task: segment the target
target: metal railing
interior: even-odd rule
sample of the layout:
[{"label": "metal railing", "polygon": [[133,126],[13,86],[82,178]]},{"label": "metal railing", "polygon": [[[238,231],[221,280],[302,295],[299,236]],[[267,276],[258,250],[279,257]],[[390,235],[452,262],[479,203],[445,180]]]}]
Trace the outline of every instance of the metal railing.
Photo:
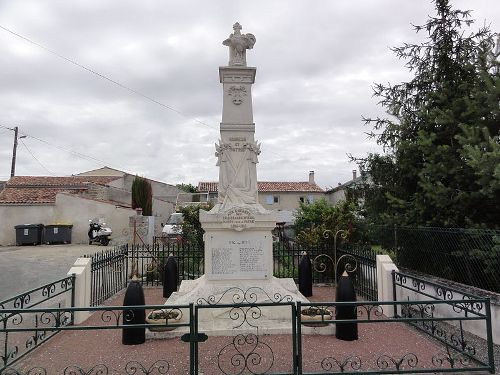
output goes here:
[{"label": "metal railing", "polygon": [[[42,343],[45,342],[61,330],[51,330],[47,331],[42,328],[51,318],[56,319],[59,327],[73,324],[73,315],[53,315],[49,318],[48,314],[40,315],[32,322],[28,323],[23,319],[23,313],[29,313],[43,307],[51,307],[56,306],[60,309],[70,308],[74,306],[74,294],[75,278],[74,275],[54,281],[12,297],[0,302],[0,325],[2,334],[0,338],[0,350],[2,354],[0,357],[0,371],[10,364],[24,357]],[[9,332],[13,329],[17,329],[16,334]],[[31,327],[27,330],[23,330],[27,325]]]},{"label": "metal railing", "polygon": [[[78,364],[59,368],[60,364],[45,356],[37,356],[36,363],[23,361],[23,368],[32,368],[25,374],[85,373],[120,373],[170,373],[169,368],[178,373],[196,374],[201,373],[217,374],[262,373],[315,374],[327,372],[331,374],[350,373],[374,374],[459,372],[494,371],[491,335],[491,316],[488,299],[474,299],[467,302],[483,305],[482,311],[464,313],[464,300],[417,301],[300,303],[288,300],[286,296],[270,296],[267,302],[256,302],[253,298],[255,291],[229,290],[218,296],[208,296],[188,305],[176,306],[155,305],[137,306],[107,306],[83,308],[55,308],[7,309],[3,312],[9,323],[16,319],[26,322],[22,327],[12,324],[7,328],[0,329],[0,336],[28,333],[63,331],[79,331],[78,340],[89,340],[95,346],[103,342],[84,331],[149,328],[155,330],[161,329],[178,330],[182,342],[168,344],[181,346],[183,355],[172,355],[171,351],[151,350],[146,361],[140,351],[129,351],[126,362],[108,367],[103,361],[116,355],[112,348],[100,348],[100,364],[86,362],[86,357],[78,356]],[[391,341],[388,332],[400,329],[406,323],[431,325],[436,323],[463,324],[473,321],[481,324],[488,333],[488,349],[483,353],[479,347],[475,353],[444,341],[429,341],[423,337],[405,340],[401,337]],[[377,331],[381,336],[368,342],[349,344],[349,353],[343,353],[330,346],[334,340],[327,335],[309,335],[307,330],[322,330],[347,324],[359,325],[361,339],[371,331]],[[136,311],[159,310],[177,311],[178,318],[132,325]],[[420,311],[431,306],[435,309],[441,307],[456,308],[463,312],[454,317],[443,318],[421,314],[412,314],[392,316],[391,311]],[[75,326],[63,324],[59,318],[41,320],[42,315],[53,317],[72,317],[76,311],[89,311],[95,314],[83,325]],[[205,322],[207,317],[224,320],[224,328],[230,335],[213,337]],[[276,340],[269,332],[273,317],[283,317],[280,322],[287,326]],[[13,367],[19,358],[9,358],[0,370],[10,374],[24,374],[22,370]],[[340,310],[353,312],[353,317],[347,319],[335,317]],[[420,341],[420,347],[430,346],[432,350],[419,350],[414,340]],[[225,303],[226,298],[240,303]],[[408,336],[412,331],[405,331]]]},{"label": "metal railing", "polygon": [[381,226],[374,226],[361,229],[370,243],[379,245],[388,250],[398,266],[494,292],[500,293],[500,230],[452,228]]},{"label": "metal railing", "polygon": [[204,274],[204,251],[202,247],[179,243],[169,243],[167,244],[157,244],[153,246],[144,245],[129,246],[129,263],[137,270],[137,274],[141,276],[141,281],[143,286],[161,286],[163,279],[163,266],[166,260],[170,256],[175,257],[177,263],[179,280],[190,280],[198,278]]},{"label": "metal railing", "polygon": [[[428,321],[411,321],[412,325],[453,349],[466,352],[469,357],[477,359],[476,338],[473,334],[483,337],[488,343],[489,356],[493,356],[493,351],[491,323],[491,310],[489,298],[481,298],[466,291],[432,281],[407,273],[392,271],[393,300],[420,300],[420,306],[402,306],[401,310],[394,309],[394,315],[407,318],[418,317],[432,319]],[[486,329],[482,332],[465,320],[457,319],[458,325],[452,325],[444,323],[445,319],[475,316],[490,316]],[[434,304],[436,300],[440,305]],[[448,302],[444,305],[440,302]]]},{"label": "metal railing", "polygon": [[[204,248],[188,244],[166,243],[168,244],[142,245],[124,245],[104,252],[84,256],[92,258],[91,306],[96,306],[126,287],[127,281],[135,274],[144,286],[161,286],[163,281],[163,266],[168,256],[175,257],[178,267],[179,281],[196,279],[204,274]],[[298,283],[298,265],[304,252],[308,254],[316,269],[313,273],[313,283],[334,283],[333,265],[327,263],[324,269],[320,269],[319,263],[324,262],[325,257],[333,258],[333,249],[327,246],[311,247],[302,247],[292,243],[286,248],[280,243],[276,243],[273,252],[273,268],[275,277],[291,277]],[[358,294],[368,300],[376,300],[377,296],[375,257],[375,252],[366,248],[344,247],[337,249],[338,256],[350,255],[355,258],[358,266],[353,276]]]},{"label": "metal railing", "polygon": [[298,283],[299,264],[301,257],[305,254],[309,255],[313,268],[313,283],[318,284],[334,284],[334,259],[340,259],[339,270],[338,277],[342,273],[346,264],[342,257],[347,254],[356,260],[357,266],[352,275],[357,293],[364,298],[368,300],[377,300],[376,261],[376,253],[369,248],[343,245],[337,249],[337,255],[335,258],[333,246],[324,245],[316,246],[301,246],[296,243],[278,242],[274,244],[273,257],[274,275],[277,277],[291,277]]},{"label": "metal railing", "polygon": [[91,258],[91,306],[95,306],[100,304],[127,286],[128,278],[128,264],[127,260],[128,250],[128,245],[123,245],[114,248],[114,249],[96,253],[91,255],[84,255],[84,257]]}]

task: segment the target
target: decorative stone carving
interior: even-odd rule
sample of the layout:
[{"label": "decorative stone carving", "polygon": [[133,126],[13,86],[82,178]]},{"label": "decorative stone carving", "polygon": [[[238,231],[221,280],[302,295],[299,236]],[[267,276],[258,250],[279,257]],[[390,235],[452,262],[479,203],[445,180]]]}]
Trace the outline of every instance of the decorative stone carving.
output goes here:
[{"label": "decorative stone carving", "polygon": [[247,95],[246,88],[243,86],[230,86],[228,90],[228,96],[232,96],[232,100],[233,104],[238,105],[242,104],[243,102],[243,97]]},{"label": "decorative stone carving", "polygon": [[237,21],[233,26],[234,33],[230,34],[229,38],[223,41],[223,45],[229,46],[229,66],[246,66],[246,49],[252,49],[256,41],[255,35],[249,33],[245,34],[241,34],[242,27]]},{"label": "decorative stone carving", "polygon": [[219,168],[218,201],[221,205],[221,210],[226,210],[232,207],[257,203],[257,179],[256,166],[260,152],[260,144],[254,141],[244,143],[243,145],[237,147],[230,144],[220,141],[215,145],[216,149],[215,155],[218,159],[217,164]]},{"label": "decorative stone carving", "polygon": [[223,213],[222,219],[222,223],[228,228],[233,229],[237,231],[241,231],[247,228],[255,226],[255,215],[250,209],[242,207],[235,207]]},{"label": "decorative stone carving", "polygon": [[226,81],[246,83],[253,83],[252,78],[251,76],[233,75],[226,75],[226,78],[225,76]]}]

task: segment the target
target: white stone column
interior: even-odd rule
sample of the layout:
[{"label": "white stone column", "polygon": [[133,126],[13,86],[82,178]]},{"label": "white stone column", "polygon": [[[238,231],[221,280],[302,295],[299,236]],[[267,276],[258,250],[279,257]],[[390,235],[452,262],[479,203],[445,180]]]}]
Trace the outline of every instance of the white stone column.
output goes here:
[{"label": "white stone column", "polygon": [[[378,298],[379,301],[393,301],[393,284],[392,271],[398,271],[397,266],[393,262],[391,258],[387,255],[377,255],[376,258],[377,280]],[[394,316],[394,308],[387,305],[383,307],[386,316]]]},{"label": "white stone column", "polygon": [[[81,308],[90,307],[91,293],[91,258],[78,258],[70,269],[67,274],[68,276],[75,275],[74,296],[74,307],[79,307]],[[91,315],[88,311],[80,311],[74,313],[74,324],[80,324]]]}]

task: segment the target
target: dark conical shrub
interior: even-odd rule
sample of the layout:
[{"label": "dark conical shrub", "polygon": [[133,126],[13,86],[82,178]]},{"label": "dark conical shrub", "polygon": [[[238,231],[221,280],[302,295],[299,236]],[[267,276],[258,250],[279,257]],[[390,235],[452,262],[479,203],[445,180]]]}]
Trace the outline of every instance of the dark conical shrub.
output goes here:
[{"label": "dark conical shrub", "polygon": [[150,183],[147,179],[137,176],[136,176],[132,184],[132,209],[142,208],[142,214],[145,216],[152,216],[152,188]]}]

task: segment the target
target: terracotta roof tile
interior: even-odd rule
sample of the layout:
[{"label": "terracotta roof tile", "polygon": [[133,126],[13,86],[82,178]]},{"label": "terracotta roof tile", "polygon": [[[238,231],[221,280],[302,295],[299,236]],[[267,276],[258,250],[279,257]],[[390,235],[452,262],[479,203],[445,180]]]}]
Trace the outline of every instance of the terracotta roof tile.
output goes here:
[{"label": "terracotta roof tile", "polygon": [[85,176],[57,177],[35,176],[14,176],[7,183],[4,190],[0,191],[0,204],[51,204],[55,203],[57,193],[68,192],[74,194],[80,194],[86,192],[90,184],[106,184],[118,178],[119,177]]},{"label": "terracotta roof tile", "polygon": [[[12,187],[8,187],[0,193],[0,203],[16,203],[31,204],[54,203],[56,199],[56,195],[59,193],[68,191],[68,189],[46,188],[26,188]],[[86,191],[86,189],[75,189],[71,192],[78,193],[82,193]]]},{"label": "terracotta roof tile", "polygon": [[[258,182],[258,191],[261,192],[324,192],[324,190],[314,183],[304,182]],[[218,192],[218,182],[199,182],[198,187],[198,192]]]},{"label": "terracotta roof tile", "polygon": [[121,178],[116,176],[78,176],[62,177],[40,176],[17,176],[10,178],[7,182],[7,186],[77,186],[89,183],[102,184],[106,184],[119,178]]}]

